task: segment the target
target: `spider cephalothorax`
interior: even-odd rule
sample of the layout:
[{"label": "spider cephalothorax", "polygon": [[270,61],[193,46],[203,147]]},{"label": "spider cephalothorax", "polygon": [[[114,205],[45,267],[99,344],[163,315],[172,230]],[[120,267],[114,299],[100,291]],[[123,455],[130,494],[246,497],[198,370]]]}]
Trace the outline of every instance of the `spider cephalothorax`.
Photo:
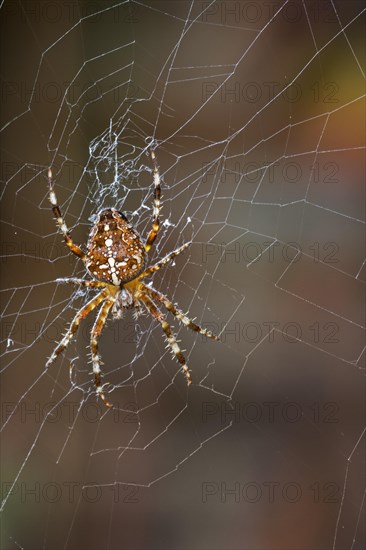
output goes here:
[{"label": "spider cephalothorax", "polygon": [[65,336],[55,349],[47,362],[46,367],[50,366],[68,345],[83,319],[99,305],[103,304],[98,313],[92,330],[90,343],[95,386],[97,393],[108,407],[112,406],[105,396],[103,389],[106,384],[101,384],[100,356],[98,352],[98,341],[110,310],[115,318],[122,318],[124,309],[135,308],[137,314],[144,307],[161,325],[169,345],[180,364],[188,383],[192,384],[191,376],[184,357],[169,324],[157,304],[162,305],[187,327],[217,341],[218,337],[209,331],[198,326],[163,294],[142,282],[143,278],[149,277],[187,248],[190,243],[185,244],[172,252],[152,266],[146,268],[148,253],[155,240],[159,230],[160,196],[160,177],[155,155],[152,150],[151,155],[154,167],[154,207],[152,228],[145,243],[122,213],[113,208],[101,211],[91,231],[87,246],[87,253],[74,243],[62,216],[54,190],[51,168],[48,173],[50,203],[59,227],[70,250],[84,262],[92,280],[71,278],[57,280],[86,287],[103,289],[77,312]]}]

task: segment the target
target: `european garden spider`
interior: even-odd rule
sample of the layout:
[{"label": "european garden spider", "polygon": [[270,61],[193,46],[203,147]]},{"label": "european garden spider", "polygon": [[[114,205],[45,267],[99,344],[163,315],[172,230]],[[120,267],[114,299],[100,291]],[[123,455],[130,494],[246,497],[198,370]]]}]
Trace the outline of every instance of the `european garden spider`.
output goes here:
[{"label": "european garden spider", "polygon": [[47,369],[69,344],[77,330],[81,321],[93,310],[102,303],[91,332],[90,344],[95,387],[97,393],[107,407],[113,407],[102,390],[107,383],[101,384],[101,360],[98,350],[98,342],[111,307],[113,318],[122,319],[124,309],[135,308],[139,311],[142,303],[147,310],[161,325],[169,344],[179,363],[189,386],[192,381],[185,359],[170,326],[156,304],[161,304],[187,327],[217,341],[218,337],[211,332],[198,326],[163,294],[142,282],[144,278],[151,276],[163,266],[167,264],[176,256],[184,251],[192,243],[187,243],[175,250],[153,265],[146,268],[147,255],[157,236],[159,229],[160,197],[161,192],[159,171],[154,150],[152,152],[154,191],[153,219],[152,228],[144,245],[139,235],[128,221],[125,215],[113,208],[101,211],[98,215],[89,237],[86,254],[73,242],[58,205],[54,189],[51,168],[48,172],[49,197],[57,224],[64,237],[66,244],[71,251],[83,261],[92,280],[72,278],[58,279],[57,282],[68,283],[93,288],[104,289],[77,312],[67,332],[46,363]]}]

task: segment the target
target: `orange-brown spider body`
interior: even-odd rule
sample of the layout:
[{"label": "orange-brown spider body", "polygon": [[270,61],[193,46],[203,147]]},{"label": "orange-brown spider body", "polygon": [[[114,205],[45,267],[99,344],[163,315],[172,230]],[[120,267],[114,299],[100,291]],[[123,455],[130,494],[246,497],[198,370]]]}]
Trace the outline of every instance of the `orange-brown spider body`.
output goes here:
[{"label": "orange-brown spider body", "polygon": [[122,213],[113,208],[104,210],[100,213],[96,222],[91,231],[87,247],[86,262],[86,266],[92,277],[97,280],[118,287],[134,279],[144,270],[147,258],[144,245],[140,237],[133,227]]},{"label": "orange-brown spider body", "polygon": [[121,319],[125,309],[135,308],[137,315],[143,306],[161,326],[168,344],[179,363],[189,385],[192,381],[190,373],[183,354],[166,318],[157,305],[162,305],[176,318],[187,327],[217,341],[217,336],[196,324],[163,294],[153,288],[144,284],[142,279],[151,276],[162,267],[168,264],[188,247],[190,242],[181,246],[150,267],[146,267],[148,254],[159,232],[160,194],[160,176],[154,151],[151,155],[153,163],[154,195],[152,228],[144,242],[125,216],[114,208],[105,209],[100,212],[89,236],[86,253],[78,245],[74,243],[60,210],[54,189],[51,168],[48,173],[49,189],[49,197],[54,215],[60,230],[70,251],[82,260],[93,280],[71,278],[58,280],[58,282],[75,284],[81,286],[102,290],[77,312],[68,330],[47,361],[46,367],[50,366],[70,343],[79,327],[81,321],[95,309],[100,307],[93,326],[90,340],[91,356],[96,392],[108,407],[112,406],[104,394],[104,387],[107,383],[102,384],[101,360],[98,348],[99,339],[110,310],[114,318]]}]

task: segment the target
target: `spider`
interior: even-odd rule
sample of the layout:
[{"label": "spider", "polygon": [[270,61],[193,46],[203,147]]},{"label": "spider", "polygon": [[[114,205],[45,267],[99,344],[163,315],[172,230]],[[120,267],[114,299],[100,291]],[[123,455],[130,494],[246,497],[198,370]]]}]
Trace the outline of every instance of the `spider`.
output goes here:
[{"label": "spider", "polygon": [[121,319],[125,309],[135,308],[137,315],[143,307],[160,323],[168,343],[177,359],[189,385],[193,382],[183,354],[169,324],[157,304],[160,304],[187,327],[214,340],[219,340],[218,336],[196,324],[163,294],[150,286],[146,286],[141,280],[151,276],[185,250],[191,243],[186,243],[169,254],[155,264],[147,267],[147,256],[158,234],[160,208],[161,180],[155,153],[151,150],[151,157],[153,165],[153,174],[154,192],[152,228],[144,244],[139,235],[124,214],[113,208],[104,209],[97,215],[97,219],[90,232],[86,254],[73,242],[57,201],[51,167],[48,171],[49,197],[58,226],[70,251],[82,260],[92,280],[73,278],[57,279],[57,282],[73,284],[102,290],[77,312],[65,335],[53,352],[46,364],[47,369],[66,348],[74,336],[82,320],[97,307],[101,305],[92,329],[90,343],[92,363],[96,392],[107,407],[112,407],[104,392],[104,388],[108,383],[102,384],[101,359],[98,350],[98,342],[110,310],[114,318]]}]

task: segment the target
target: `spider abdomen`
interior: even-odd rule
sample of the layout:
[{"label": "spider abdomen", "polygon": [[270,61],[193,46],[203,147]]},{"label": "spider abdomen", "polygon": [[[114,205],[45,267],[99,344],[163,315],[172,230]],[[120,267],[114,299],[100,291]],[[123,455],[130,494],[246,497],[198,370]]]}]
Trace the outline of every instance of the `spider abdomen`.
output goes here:
[{"label": "spider abdomen", "polygon": [[144,270],[146,262],[146,254],[145,249],[140,237],[133,227],[122,213],[114,209],[106,209],[99,213],[98,218],[92,229],[87,246],[87,254],[86,267],[94,278],[115,286],[119,286],[135,278]]}]

